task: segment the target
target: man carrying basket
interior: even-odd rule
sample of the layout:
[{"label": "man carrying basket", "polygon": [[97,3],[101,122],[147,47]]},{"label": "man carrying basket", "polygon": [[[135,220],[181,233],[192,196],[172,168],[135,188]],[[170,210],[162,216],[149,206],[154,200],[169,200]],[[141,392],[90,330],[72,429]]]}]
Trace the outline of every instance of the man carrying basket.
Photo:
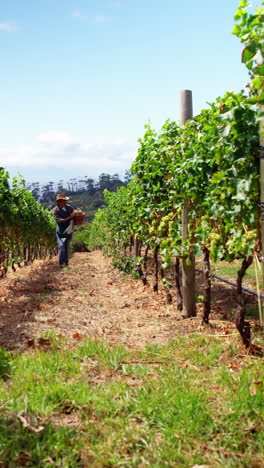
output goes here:
[{"label": "man carrying basket", "polygon": [[74,210],[72,206],[65,202],[70,198],[62,194],[58,194],[56,197],[57,206],[52,210],[52,214],[57,224],[56,229],[56,236],[58,245],[59,263],[60,267],[67,266],[69,262],[69,247],[72,236],[73,230],[73,226]]}]

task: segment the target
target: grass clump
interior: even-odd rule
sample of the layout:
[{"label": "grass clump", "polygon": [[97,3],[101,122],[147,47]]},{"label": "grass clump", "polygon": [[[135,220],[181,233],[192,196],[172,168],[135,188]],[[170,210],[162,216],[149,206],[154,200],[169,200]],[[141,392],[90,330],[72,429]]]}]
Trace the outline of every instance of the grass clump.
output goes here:
[{"label": "grass clump", "polygon": [[133,278],[138,279],[139,275],[135,267],[135,258],[132,256],[123,255],[119,253],[114,256],[113,255],[112,264],[121,271],[129,275],[132,275]]},{"label": "grass clump", "polygon": [[70,245],[72,253],[73,252],[87,252],[89,251],[88,246],[89,230],[88,228],[84,229],[82,229],[82,225],[80,228],[75,230],[73,238]]},{"label": "grass clump", "polygon": [[4,350],[4,349],[0,347],[0,378],[5,379],[7,379],[11,371],[12,365],[12,355]]},{"label": "grass clump", "polygon": [[79,466],[81,461],[80,457],[81,443],[77,431],[63,427],[56,428],[51,424],[47,424],[44,428],[39,431],[30,426],[30,429],[23,427],[16,417],[0,417],[0,466],[7,466],[11,468],[29,466],[47,467],[56,466],[60,466],[72,468]]}]

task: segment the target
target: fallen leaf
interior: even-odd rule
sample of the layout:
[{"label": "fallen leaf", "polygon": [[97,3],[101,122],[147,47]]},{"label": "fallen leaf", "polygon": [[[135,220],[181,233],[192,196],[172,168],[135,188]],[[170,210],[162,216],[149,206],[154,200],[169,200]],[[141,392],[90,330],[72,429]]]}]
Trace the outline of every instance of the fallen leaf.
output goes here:
[{"label": "fallen leaf", "polygon": [[51,343],[49,338],[44,338],[40,337],[38,340],[38,344],[41,346],[49,346]]},{"label": "fallen leaf", "polygon": [[[202,448],[209,451],[214,451],[215,449],[210,447],[207,445],[203,445]],[[197,467],[196,468],[198,467],[196,466],[200,466],[200,467],[201,468],[201,466],[206,466],[208,465],[193,465],[195,466],[191,468]]]},{"label": "fallen leaf", "polygon": [[229,368],[233,370],[240,370],[241,366],[239,363],[236,362],[232,362],[234,363],[229,364]]},{"label": "fallen leaf", "polygon": [[28,347],[35,347],[35,340],[33,339],[29,339],[27,342]]},{"label": "fallen leaf", "polygon": [[51,319],[47,319],[47,323],[49,323],[49,324],[54,322],[56,320],[53,318],[49,318]]},{"label": "fallen leaf", "polygon": [[81,339],[81,336],[79,332],[75,332],[73,335],[73,338],[79,340]]},{"label": "fallen leaf", "polygon": [[255,432],[255,431],[258,426],[258,424],[252,424],[246,428],[243,429],[244,432]]}]

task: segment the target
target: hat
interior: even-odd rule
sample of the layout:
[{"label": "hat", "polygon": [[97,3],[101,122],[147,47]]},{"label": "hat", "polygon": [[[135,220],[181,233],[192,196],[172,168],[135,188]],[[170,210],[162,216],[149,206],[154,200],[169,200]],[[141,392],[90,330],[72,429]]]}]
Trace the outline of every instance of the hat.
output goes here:
[{"label": "hat", "polygon": [[61,200],[66,200],[64,201],[69,200],[69,197],[65,196],[65,194],[58,194],[56,197],[56,201]]}]

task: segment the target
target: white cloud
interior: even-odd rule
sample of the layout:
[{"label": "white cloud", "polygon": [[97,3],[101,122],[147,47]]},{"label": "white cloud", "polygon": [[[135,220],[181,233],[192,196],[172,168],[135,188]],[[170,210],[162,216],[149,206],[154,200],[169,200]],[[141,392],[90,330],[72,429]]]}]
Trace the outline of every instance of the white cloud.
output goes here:
[{"label": "white cloud", "polygon": [[73,10],[72,17],[80,20],[89,20],[89,16],[81,14],[79,10],[75,10],[74,12]]},{"label": "white cloud", "polygon": [[96,17],[95,15],[94,21],[97,23],[104,23],[111,22],[111,18],[103,15],[97,15]]},{"label": "white cloud", "polygon": [[17,28],[14,24],[10,23],[0,23],[0,31],[7,32],[12,32],[17,30]]},{"label": "white cloud", "polygon": [[49,131],[41,133],[37,136],[33,145],[22,145],[15,147],[0,147],[0,165],[14,170],[20,166],[23,175],[23,168],[27,169],[38,170],[41,177],[42,169],[46,171],[50,169],[52,175],[57,170],[69,170],[69,178],[72,171],[87,172],[92,175],[102,172],[113,173],[123,171],[129,168],[137,153],[137,148],[136,144],[120,138],[110,140],[102,137],[97,142],[93,143],[81,142],[66,132],[56,131]]},{"label": "white cloud", "polygon": [[110,17],[103,15],[99,15],[99,14],[95,16],[90,16],[82,14],[79,10],[74,10],[71,16],[77,20],[84,21],[90,21],[90,22],[99,24],[100,23],[107,23],[111,21],[112,20]]},{"label": "white cloud", "polygon": [[51,144],[57,143],[66,145],[73,142],[73,138],[72,137],[69,133],[61,131],[49,131],[41,133],[37,136],[37,140],[41,143],[48,144],[53,145]]}]

